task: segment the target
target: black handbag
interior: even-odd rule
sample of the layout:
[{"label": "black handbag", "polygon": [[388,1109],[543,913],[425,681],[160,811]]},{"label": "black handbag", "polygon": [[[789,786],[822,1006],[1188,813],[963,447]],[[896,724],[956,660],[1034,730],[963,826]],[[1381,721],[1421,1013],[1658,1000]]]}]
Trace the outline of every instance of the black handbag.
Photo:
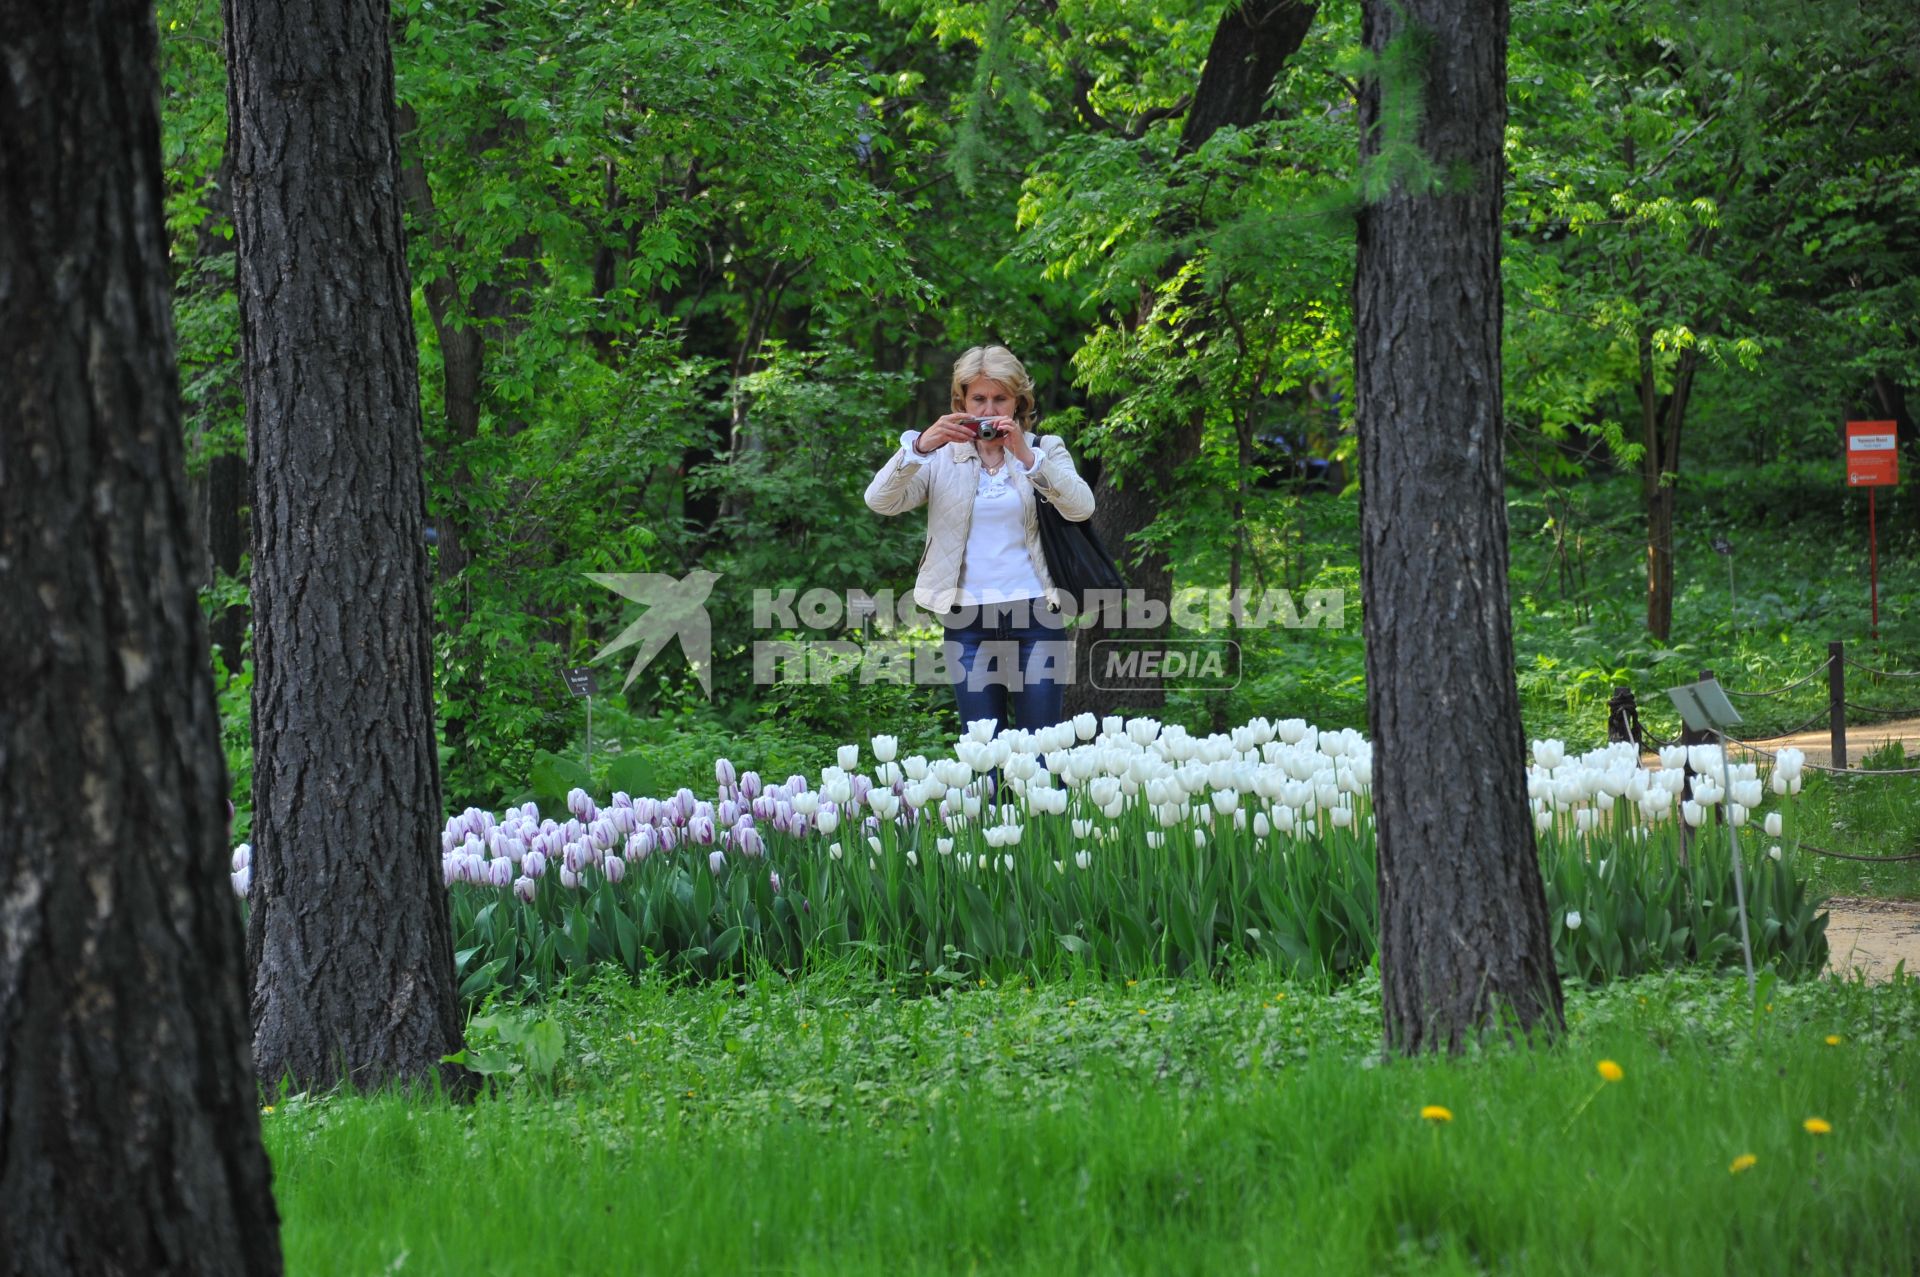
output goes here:
[{"label": "black handbag", "polygon": [[1088,523],[1068,520],[1036,490],[1038,530],[1052,583],[1067,596],[1074,614],[1084,611],[1084,596],[1091,591],[1122,591],[1125,587],[1121,572]]}]

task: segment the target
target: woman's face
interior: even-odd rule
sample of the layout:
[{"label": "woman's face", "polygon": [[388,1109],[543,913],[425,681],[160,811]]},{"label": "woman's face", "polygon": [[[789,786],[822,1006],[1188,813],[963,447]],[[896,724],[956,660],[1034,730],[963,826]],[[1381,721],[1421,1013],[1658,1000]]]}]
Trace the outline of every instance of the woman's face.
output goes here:
[{"label": "woman's face", "polygon": [[1016,408],[1016,396],[997,381],[983,377],[976,379],[965,387],[963,397],[964,411],[974,416],[989,418],[1014,416]]}]

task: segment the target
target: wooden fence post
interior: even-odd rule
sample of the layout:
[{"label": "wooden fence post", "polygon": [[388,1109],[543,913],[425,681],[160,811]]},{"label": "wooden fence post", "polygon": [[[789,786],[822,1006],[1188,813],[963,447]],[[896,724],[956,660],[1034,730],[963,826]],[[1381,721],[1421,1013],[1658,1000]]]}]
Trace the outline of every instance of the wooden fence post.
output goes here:
[{"label": "wooden fence post", "polygon": [[1831,766],[1841,769],[1847,768],[1847,757],[1845,711],[1845,673],[1844,642],[1836,640],[1829,643],[1828,672],[1830,714]]}]

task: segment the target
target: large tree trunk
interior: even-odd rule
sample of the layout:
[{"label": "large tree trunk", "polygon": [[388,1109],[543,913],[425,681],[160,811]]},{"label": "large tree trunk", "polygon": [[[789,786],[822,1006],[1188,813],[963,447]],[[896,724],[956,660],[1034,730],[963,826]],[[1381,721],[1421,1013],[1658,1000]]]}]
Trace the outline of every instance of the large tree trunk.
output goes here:
[{"label": "large tree trunk", "polygon": [[247,1049],[241,930],[225,871],[225,768],[198,604],[169,296],[153,21],[145,2],[0,0],[8,56],[0,65],[0,498],[0,903],[0,1270],[36,1274],[273,1274],[281,1269],[276,1217]]},{"label": "large tree trunk", "polygon": [[[1194,152],[1223,127],[1247,127],[1257,122],[1276,76],[1309,32],[1318,6],[1298,0],[1246,0],[1230,4],[1219,21],[1180,138],[1181,151]],[[1130,542],[1151,525],[1174,494],[1173,475],[1200,452],[1205,418],[1196,412],[1164,425],[1162,446],[1147,450],[1148,461],[1132,468],[1104,466],[1095,485],[1094,531],[1121,564],[1129,589],[1163,606],[1170,604],[1175,581],[1168,552],[1157,547],[1140,550]],[[1169,621],[1139,628],[1101,623],[1086,626],[1076,647],[1077,672],[1064,697],[1066,714],[1111,709],[1117,683],[1093,668],[1095,645],[1106,639],[1168,638]],[[1166,696],[1158,677],[1118,682],[1126,705],[1144,708],[1163,706]],[[1165,229],[1175,235],[1191,229],[1183,209]],[[1184,265],[1184,258],[1165,267],[1168,276]],[[1195,292],[1196,312],[1205,305]]]},{"label": "large tree trunk", "polygon": [[254,870],[248,938],[256,1064],[263,1081],[326,1088],[346,1078],[360,1087],[432,1077],[461,1037],[446,902],[439,863],[441,804],[431,685],[430,602],[415,339],[399,190],[392,69],[385,6],[325,0],[294,10],[257,0],[225,0],[244,370],[253,476],[255,660]]},{"label": "large tree trunk", "polygon": [[1386,172],[1386,193],[1360,210],[1356,283],[1356,394],[1361,458],[1363,603],[1369,717],[1373,734],[1385,1039],[1389,1050],[1455,1050],[1506,1015],[1522,1029],[1560,1024],[1562,1005],[1524,781],[1524,740],[1515,675],[1508,588],[1501,369],[1502,298],[1500,268],[1507,7],[1473,0],[1365,0],[1362,38],[1376,57],[1399,39],[1424,50],[1411,83],[1368,82],[1361,101],[1362,164],[1381,164],[1383,92],[1423,95],[1417,141],[1443,178],[1428,189],[1416,174]]}]

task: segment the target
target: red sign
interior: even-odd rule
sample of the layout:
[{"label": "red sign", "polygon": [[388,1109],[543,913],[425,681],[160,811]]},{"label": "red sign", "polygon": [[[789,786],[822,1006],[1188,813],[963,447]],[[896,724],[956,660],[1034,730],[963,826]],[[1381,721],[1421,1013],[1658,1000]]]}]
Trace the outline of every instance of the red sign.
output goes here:
[{"label": "red sign", "polygon": [[1847,447],[1847,486],[1893,486],[1899,483],[1896,423],[1892,421],[1848,421],[1846,425]]}]

